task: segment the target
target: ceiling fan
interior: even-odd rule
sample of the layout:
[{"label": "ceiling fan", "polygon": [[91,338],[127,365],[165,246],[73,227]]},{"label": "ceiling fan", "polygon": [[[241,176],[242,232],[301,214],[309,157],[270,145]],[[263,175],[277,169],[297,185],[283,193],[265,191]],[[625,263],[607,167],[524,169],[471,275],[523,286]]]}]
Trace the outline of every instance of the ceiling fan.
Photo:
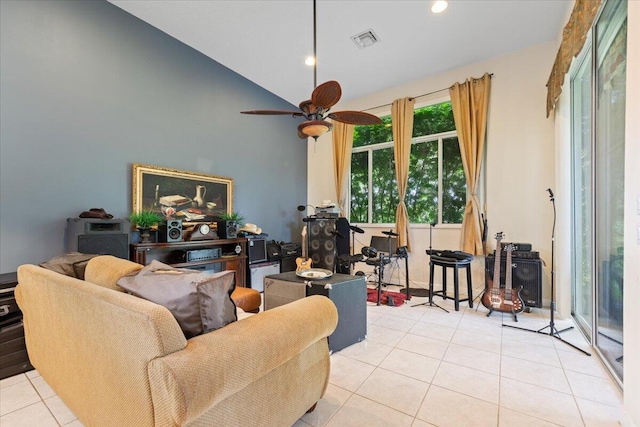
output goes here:
[{"label": "ceiling fan", "polygon": [[[373,125],[382,123],[381,118],[368,113],[357,111],[346,111],[330,112],[330,108],[338,102],[342,93],[340,84],[333,80],[317,86],[317,61],[314,61],[314,89],[309,100],[302,101],[299,105],[300,111],[272,110],[260,110],[242,111],[241,114],[272,115],[292,115],[292,117],[304,117],[305,121],[298,126],[298,135],[302,140],[312,136],[315,140],[320,136],[332,129],[333,124],[325,119],[355,125]],[[314,59],[317,58],[316,51],[316,0],[313,0],[314,34]]]}]

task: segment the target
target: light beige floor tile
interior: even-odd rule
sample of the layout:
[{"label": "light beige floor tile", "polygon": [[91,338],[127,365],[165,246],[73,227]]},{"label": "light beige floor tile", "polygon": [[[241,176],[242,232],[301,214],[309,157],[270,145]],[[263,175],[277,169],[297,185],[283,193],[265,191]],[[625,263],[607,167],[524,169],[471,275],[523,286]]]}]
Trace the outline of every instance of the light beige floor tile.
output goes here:
[{"label": "light beige floor tile", "polygon": [[381,313],[377,313],[367,312],[367,321],[368,325],[375,323],[379,318],[383,316],[383,314]]},{"label": "light beige floor tile", "polygon": [[608,374],[596,356],[588,356],[571,348],[570,351],[563,351],[558,349],[557,353],[561,363],[562,367],[566,370],[583,373],[602,378],[609,378]]},{"label": "light beige floor tile", "polygon": [[429,323],[421,320],[414,325],[409,332],[414,334],[439,340],[449,342],[453,336],[456,330],[455,328],[439,325],[433,323]]},{"label": "light beige floor tile", "polygon": [[378,319],[374,324],[379,326],[404,332],[407,332],[416,324],[417,320],[409,319],[403,317],[399,317],[392,314],[387,313]]},{"label": "light beige floor tile", "polygon": [[2,395],[0,401],[0,415],[4,415],[41,401],[40,397],[35,389],[29,381],[24,382],[19,382],[2,389],[1,393]]},{"label": "light beige floor tile", "polygon": [[512,341],[529,343],[544,347],[555,348],[552,340],[554,339],[548,335],[534,332],[540,328],[529,327],[521,325],[517,325],[529,330],[523,330],[507,327],[503,327],[503,332],[502,337],[503,341]]},{"label": "light beige floor tile", "polygon": [[443,361],[440,366],[432,382],[432,384],[473,397],[486,401],[493,404],[498,403],[500,377],[495,375]]},{"label": "light beige floor tile", "polygon": [[376,402],[354,394],[338,411],[329,421],[325,426],[330,427],[407,427],[412,425],[413,417]]},{"label": "light beige floor tile", "polygon": [[501,347],[501,338],[493,336],[485,335],[458,329],[452,338],[451,342],[456,344],[481,350],[490,351],[496,353],[500,353]]},{"label": "light beige floor tile", "polygon": [[396,316],[414,320],[419,320],[424,314],[425,308],[422,306],[413,307],[416,303],[412,301],[405,303],[401,307],[397,307],[392,311],[388,313]]},{"label": "light beige floor tile", "polygon": [[563,351],[571,351],[576,353],[583,354],[576,350],[566,343],[568,343],[588,353],[592,353],[592,351],[582,334],[576,327],[568,331],[563,332],[559,335],[562,340],[557,339],[553,339],[553,343],[556,349]]},{"label": "light beige floor tile", "polygon": [[500,373],[500,361],[501,359],[500,354],[488,351],[471,348],[452,343],[449,346],[443,358],[444,361],[471,368],[497,375]]},{"label": "light beige floor tile", "polygon": [[435,424],[431,424],[417,418],[416,418],[411,426],[412,427],[433,427],[434,425]]},{"label": "light beige floor tile", "polygon": [[605,378],[601,378],[576,372],[566,371],[566,375],[573,394],[578,397],[612,406],[616,406],[622,404],[622,396],[618,388],[614,385],[612,380]]},{"label": "light beige floor tile", "polygon": [[477,318],[468,316],[464,316],[460,321],[458,325],[458,330],[463,330],[480,334],[484,335],[488,335],[498,337],[502,337],[502,327],[500,323],[487,321],[481,322]]},{"label": "light beige floor tile", "polygon": [[55,396],[55,392],[46,382],[41,376],[33,378],[30,380],[33,385],[42,399],[46,399]]},{"label": "light beige floor tile", "polygon": [[44,402],[49,409],[52,413],[60,425],[65,425],[77,419],[76,415],[70,410],[58,396],[54,396],[44,400]]},{"label": "light beige floor tile", "polygon": [[305,422],[301,419],[298,419],[293,425],[292,427],[309,427],[310,425]]},{"label": "light beige floor tile", "polygon": [[440,364],[440,360],[426,356],[396,348],[391,351],[391,352],[382,362],[379,367],[425,382],[431,382]]},{"label": "light beige floor tile", "polygon": [[68,424],[64,425],[64,427],[84,427],[84,424],[83,424],[78,420],[77,419]]},{"label": "light beige floor tile", "polygon": [[40,376],[40,373],[36,370],[32,370],[25,373],[25,374],[29,379],[35,378]]},{"label": "light beige floor tile", "polygon": [[622,410],[620,406],[611,406],[580,398],[575,398],[581,413],[586,427],[612,427],[621,425],[623,414]]},{"label": "light beige floor tile", "polygon": [[0,426],[5,427],[57,427],[59,426],[54,417],[49,411],[44,403],[40,401],[38,402],[0,417]]},{"label": "light beige floor tile", "polygon": [[466,395],[442,388],[434,385],[430,387],[417,415],[418,418],[440,427],[455,427],[464,426],[493,427],[497,425],[498,413],[498,406]]},{"label": "light beige floor tile", "polygon": [[340,355],[356,359],[369,364],[377,366],[389,353],[394,348],[392,347],[372,341],[366,340],[350,346],[340,351]]},{"label": "light beige floor tile", "polygon": [[[437,307],[430,307],[419,320],[422,321],[434,324],[447,327],[456,328],[462,317],[462,312],[451,312],[447,313]],[[434,302],[441,306],[443,306],[443,302],[434,300]],[[444,307],[444,308],[448,310],[448,307]]]},{"label": "light beige floor tile", "polygon": [[379,326],[375,324],[369,324],[367,330],[367,340],[376,342],[387,345],[393,347],[407,334],[404,332],[393,329],[390,329],[386,327]]},{"label": "light beige floor tile", "polygon": [[409,333],[405,335],[401,341],[395,346],[397,348],[413,352],[438,359],[440,360],[444,355],[449,344],[446,342]]},{"label": "light beige floor tile", "polygon": [[326,392],[323,398],[318,403],[314,411],[303,416],[301,420],[312,426],[316,427],[323,426],[338,410],[350,397],[352,393],[339,387],[329,384]]},{"label": "light beige floor tile", "polygon": [[498,426],[501,427],[554,427],[558,425],[524,414],[524,413],[515,411],[502,406],[499,410],[499,417]]},{"label": "light beige floor tile", "polygon": [[540,418],[546,421],[568,427],[583,425],[582,420],[573,396],[545,388],[502,377],[500,388],[500,403],[501,407],[505,407],[535,417]]},{"label": "light beige floor tile", "polygon": [[501,372],[502,377],[510,378],[516,380],[561,392],[571,395],[571,390],[567,381],[564,370],[560,368],[502,355]]},{"label": "light beige floor tile", "polygon": [[11,377],[10,377],[0,380],[0,389],[16,384],[20,382],[28,381],[28,377],[24,374],[19,374]]},{"label": "light beige floor tile", "polygon": [[356,394],[362,396],[409,415],[415,416],[429,387],[428,383],[404,376],[378,367],[357,390]]},{"label": "light beige floor tile", "polygon": [[502,345],[502,355],[508,356],[531,361],[557,367],[561,367],[557,352],[554,348],[538,346],[534,343],[527,342],[509,341],[503,340]]},{"label": "light beige floor tile", "polygon": [[337,354],[333,354],[331,357],[330,383],[347,390],[353,392],[359,387],[374,370],[375,366]]}]

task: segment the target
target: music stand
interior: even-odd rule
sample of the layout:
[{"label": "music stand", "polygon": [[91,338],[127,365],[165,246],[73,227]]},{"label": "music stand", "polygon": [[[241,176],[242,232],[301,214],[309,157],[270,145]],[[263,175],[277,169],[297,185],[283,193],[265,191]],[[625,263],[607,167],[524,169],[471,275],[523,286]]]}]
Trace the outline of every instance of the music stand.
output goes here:
[{"label": "music stand", "polygon": [[[433,302],[433,278],[430,276],[429,296],[429,300],[427,302],[413,305],[411,306],[414,307],[424,305],[431,307],[436,307],[448,313],[449,311]],[[435,270],[431,256],[432,254],[432,229],[436,224],[435,220],[434,222],[430,223],[430,231],[429,248],[428,252],[429,256],[430,274],[432,276]],[[444,271],[443,274],[447,274]]]}]

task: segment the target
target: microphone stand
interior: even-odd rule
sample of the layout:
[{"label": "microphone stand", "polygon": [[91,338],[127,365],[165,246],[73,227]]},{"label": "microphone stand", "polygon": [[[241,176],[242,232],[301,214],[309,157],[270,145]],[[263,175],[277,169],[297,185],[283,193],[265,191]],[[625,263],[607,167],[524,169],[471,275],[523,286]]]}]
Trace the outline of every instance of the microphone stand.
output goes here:
[{"label": "microphone stand", "polygon": [[[430,229],[429,250],[428,252],[429,256],[430,274],[429,297],[428,302],[412,305],[414,307],[424,305],[431,307],[436,307],[448,313],[449,311],[433,302],[433,276],[435,267],[432,261],[432,230],[436,223],[435,221],[430,224]],[[443,271],[443,275],[447,273]]]},{"label": "microphone stand", "polygon": [[[516,329],[524,330],[529,332],[538,333],[545,335],[549,335],[556,339],[557,339],[574,348],[588,356],[591,356],[591,354],[573,344],[566,341],[561,338],[560,333],[573,328],[573,325],[560,331],[559,332],[555,326],[554,320],[555,304],[555,288],[554,277],[555,275],[554,266],[555,268],[554,259],[555,233],[556,217],[555,197],[551,189],[547,189],[553,206],[553,222],[551,242],[551,290],[550,313],[550,324],[538,330],[531,330],[526,328],[518,327],[511,325],[502,324],[503,327],[508,327]],[[549,327],[549,332],[542,332]]]}]

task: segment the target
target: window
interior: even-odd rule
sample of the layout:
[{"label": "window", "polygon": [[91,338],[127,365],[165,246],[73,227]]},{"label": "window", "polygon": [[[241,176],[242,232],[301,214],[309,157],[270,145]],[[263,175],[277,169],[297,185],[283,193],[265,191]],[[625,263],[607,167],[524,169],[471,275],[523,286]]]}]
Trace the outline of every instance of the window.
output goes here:
[{"label": "window", "polygon": [[[452,110],[451,102],[448,101],[415,109],[409,174],[405,202],[411,223],[426,224],[433,222],[458,224],[462,222],[466,199],[466,184]],[[355,126],[351,165],[351,187],[350,222],[355,223],[388,224],[395,223],[395,214],[398,200],[391,122],[391,115],[381,117],[383,124],[370,126]]]}]

